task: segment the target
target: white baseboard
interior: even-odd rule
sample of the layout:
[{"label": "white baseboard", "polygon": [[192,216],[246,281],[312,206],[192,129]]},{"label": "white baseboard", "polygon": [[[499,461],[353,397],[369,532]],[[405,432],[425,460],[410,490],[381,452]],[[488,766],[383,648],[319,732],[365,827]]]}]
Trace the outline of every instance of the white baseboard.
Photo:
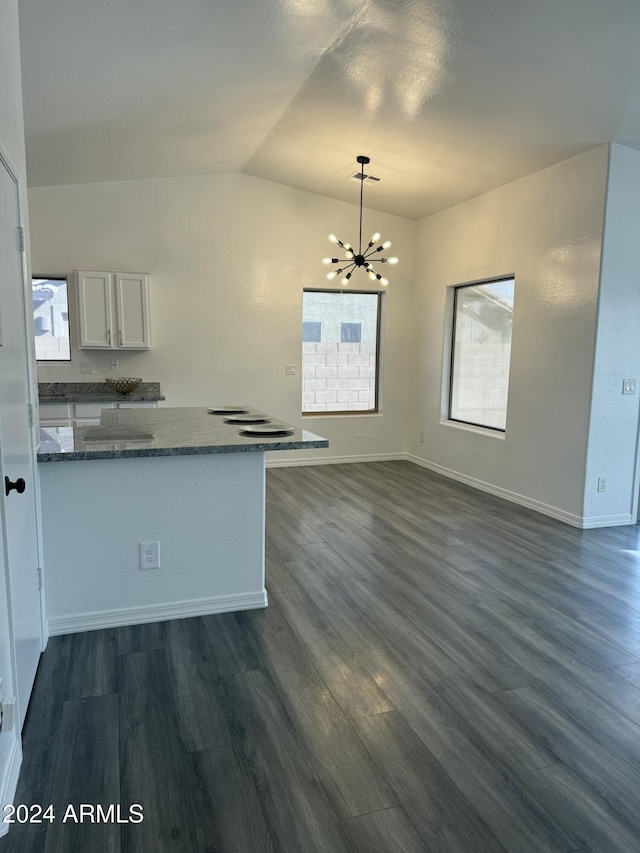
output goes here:
[{"label": "white baseboard", "polygon": [[[14,741],[3,777],[0,793],[0,805],[12,804],[14,801],[22,760],[22,753],[19,735],[14,735]],[[0,822],[0,837],[4,836],[9,830],[9,823]],[[8,736],[8,733],[2,737]]]},{"label": "white baseboard", "polygon": [[413,463],[460,482],[503,499],[533,510],[578,528],[584,528],[584,519],[580,516],[572,514],[558,508],[509,490],[494,485],[412,455],[407,453],[406,459]]},{"label": "white baseboard", "polygon": [[582,525],[583,529],[587,529],[618,526],[632,525],[636,524],[636,522],[631,514],[625,514],[627,515],[611,516],[602,516],[586,517],[582,519]]},{"label": "white baseboard", "polygon": [[330,457],[326,456],[290,458],[279,458],[267,459],[266,464],[266,468],[275,467],[287,467],[317,465],[325,465],[370,462],[395,461],[406,461],[408,457],[406,453],[388,453],[376,454]]},{"label": "white baseboard", "polygon": [[586,529],[634,524],[635,522],[631,515],[592,517],[583,517],[518,493],[472,477],[421,458],[408,453],[386,453],[382,454],[356,455],[331,457],[327,456],[267,459],[266,468],[340,464],[364,462],[393,461],[407,461],[433,471],[446,477],[460,482],[508,501],[533,510],[580,529]]},{"label": "white baseboard", "polygon": [[91,612],[78,615],[49,618],[49,635],[57,635],[146,623],[243,610],[265,608],[268,603],[266,589],[258,592],[238,595],[221,596],[173,603],[112,610]]}]

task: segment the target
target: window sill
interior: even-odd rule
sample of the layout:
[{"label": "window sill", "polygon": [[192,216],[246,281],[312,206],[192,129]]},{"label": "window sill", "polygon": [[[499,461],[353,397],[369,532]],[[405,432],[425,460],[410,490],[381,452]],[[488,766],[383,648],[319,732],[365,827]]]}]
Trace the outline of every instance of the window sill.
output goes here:
[{"label": "window sill", "polygon": [[364,417],[383,417],[383,412],[358,412],[357,412],[312,413],[305,412],[300,414],[303,419],[311,418],[315,418],[319,419],[324,418],[335,418],[339,417],[343,418],[348,417],[355,417],[359,418]]},{"label": "window sill", "polygon": [[505,441],[506,433],[501,431],[445,419],[442,419],[439,423],[444,426],[493,438]]}]

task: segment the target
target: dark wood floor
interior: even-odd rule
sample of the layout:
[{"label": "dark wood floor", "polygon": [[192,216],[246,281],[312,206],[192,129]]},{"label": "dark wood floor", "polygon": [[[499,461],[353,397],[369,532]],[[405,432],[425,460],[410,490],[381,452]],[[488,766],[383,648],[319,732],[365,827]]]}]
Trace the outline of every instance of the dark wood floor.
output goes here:
[{"label": "dark wood floor", "polygon": [[[0,853],[129,853],[211,853],[215,851],[306,853],[452,851],[483,853],[551,851],[640,852],[640,538],[637,526],[581,532],[436,476],[408,463],[396,462],[269,470],[267,582],[271,603],[268,609],[51,638],[40,666],[25,731],[25,755],[17,802],[55,805],[55,823],[16,827],[0,843]],[[144,807],[143,823],[62,823],[67,804],[120,804],[123,821],[132,802]]]}]

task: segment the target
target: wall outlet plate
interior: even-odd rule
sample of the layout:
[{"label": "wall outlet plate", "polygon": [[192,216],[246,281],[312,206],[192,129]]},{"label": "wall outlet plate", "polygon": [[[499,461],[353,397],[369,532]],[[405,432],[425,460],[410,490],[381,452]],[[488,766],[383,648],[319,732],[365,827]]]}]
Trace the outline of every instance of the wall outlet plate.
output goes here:
[{"label": "wall outlet plate", "polygon": [[632,395],[636,393],[636,378],[627,378],[623,380],[623,384],[622,395]]},{"label": "wall outlet plate", "polygon": [[155,569],[160,568],[160,545],[159,541],[154,541],[150,542],[140,542],[140,564],[139,566],[141,570]]}]

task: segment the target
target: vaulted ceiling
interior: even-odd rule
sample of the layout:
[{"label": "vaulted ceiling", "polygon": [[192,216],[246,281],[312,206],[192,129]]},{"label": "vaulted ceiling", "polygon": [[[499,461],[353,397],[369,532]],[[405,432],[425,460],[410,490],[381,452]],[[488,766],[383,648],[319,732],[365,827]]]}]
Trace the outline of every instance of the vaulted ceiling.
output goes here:
[{"label": "vaulted ceiling", "polygon": [[358,187],[346,179],[356,171],[356,154],[371,156],[370,172],[382,180],[366,187],[366,206],[417,219],[610,140],[640,147],[640,2],[634,0],[179,0],[20,0],[21,36],[28,180],[34,186],[227,172],[241,172],[356,203]]}]

